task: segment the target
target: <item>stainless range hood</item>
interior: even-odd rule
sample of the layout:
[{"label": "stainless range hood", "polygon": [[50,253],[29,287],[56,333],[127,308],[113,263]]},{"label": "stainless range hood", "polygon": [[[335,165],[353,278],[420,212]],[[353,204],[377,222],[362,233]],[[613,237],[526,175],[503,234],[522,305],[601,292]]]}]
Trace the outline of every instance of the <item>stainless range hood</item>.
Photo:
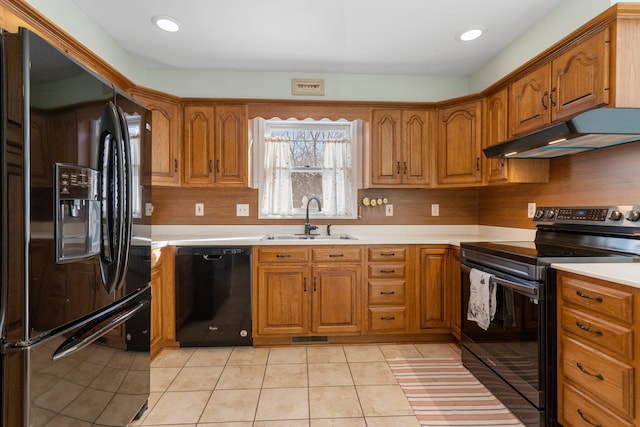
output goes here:
[{"label": "stainless range hood", "polygon": [[493,157],[514,158],[552,158],[625,143],[640,139],[640,109],[630,108],[599,108],[581,114],[565,122],[557,124],[533,133],[484,149],[485,156],[489,158]]}]

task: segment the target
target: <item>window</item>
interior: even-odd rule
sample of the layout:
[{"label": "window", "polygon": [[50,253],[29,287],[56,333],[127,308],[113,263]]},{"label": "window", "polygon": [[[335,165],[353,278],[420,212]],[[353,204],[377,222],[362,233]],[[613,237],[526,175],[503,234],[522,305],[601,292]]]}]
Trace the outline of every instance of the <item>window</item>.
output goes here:
[{"label": "window", "polygon": [[255,119],[253,124],[254,180],[254,186],[259,187],[259,218],[281,218],[304,217],[308,200],[312,197],[317,197],[322,203],[322,210],[318,211],[314,201],[310,206],[310,212],[317,218],[355,218],[357,213],[357,187],[360,171],[360,123],[345,121],[283,120],[275,119],[269,120]]}]

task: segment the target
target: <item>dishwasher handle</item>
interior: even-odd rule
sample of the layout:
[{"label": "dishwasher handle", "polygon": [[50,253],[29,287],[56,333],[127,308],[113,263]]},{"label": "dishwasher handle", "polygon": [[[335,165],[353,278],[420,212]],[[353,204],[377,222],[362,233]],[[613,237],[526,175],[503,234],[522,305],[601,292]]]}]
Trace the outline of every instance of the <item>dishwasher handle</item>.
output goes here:
[{"label": "dishwasher handle", "polygon": [[203,254],[202,257],[205,261],[217,261],[221,260],[224,256],[225,255],[217,255]]}]

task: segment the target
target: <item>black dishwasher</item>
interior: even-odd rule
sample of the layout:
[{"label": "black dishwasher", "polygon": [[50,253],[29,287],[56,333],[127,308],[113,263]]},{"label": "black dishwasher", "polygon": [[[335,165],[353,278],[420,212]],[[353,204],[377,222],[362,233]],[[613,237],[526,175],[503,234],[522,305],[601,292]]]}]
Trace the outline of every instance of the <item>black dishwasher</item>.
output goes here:
[{"label": "black dishwasher", "polygon": [[202,247],[178,246],[176,251],[176,335],[181,347],[252,345],[251,320],[251,247]]}]

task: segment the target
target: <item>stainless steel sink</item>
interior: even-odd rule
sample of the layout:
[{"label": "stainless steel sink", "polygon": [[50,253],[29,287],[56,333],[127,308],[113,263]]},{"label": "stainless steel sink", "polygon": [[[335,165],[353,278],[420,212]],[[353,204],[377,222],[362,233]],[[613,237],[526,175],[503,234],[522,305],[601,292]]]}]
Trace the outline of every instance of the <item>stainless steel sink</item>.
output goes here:
[{"label": "stainless steel sink", "polygon": [[357,240],[357,238],[351,235],[347,234],[324,235],[314,234],[309,235],[299,234],[270,234],[262,237],[261,240]]}]

